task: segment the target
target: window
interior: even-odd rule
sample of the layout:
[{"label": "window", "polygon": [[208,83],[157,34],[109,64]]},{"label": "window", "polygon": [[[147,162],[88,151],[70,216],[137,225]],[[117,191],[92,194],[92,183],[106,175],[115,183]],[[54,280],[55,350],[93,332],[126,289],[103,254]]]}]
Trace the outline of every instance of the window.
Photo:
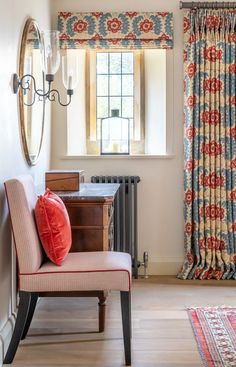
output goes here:
[{"label": "window", "polygon": [[[168,53],[168,59],[166,50],[158,50],[154,49],[146,50],[114,50],[110,51],[104,50],[84,50],[69,50],[79,54],[79,82],[71,103],[67,109],[67,155],[100,155],[100,126],[102,117],[111,116],[111,109],[119,109],[120,115],[124,117],[129,117],[131,122],[130,147],[130,155],[144,154],[151,155],[164,155],[168,152],[171,152],[173,108],[173,58],[170,49]],[[168,67],[168,76],[165,72]],[[168,100],[166,91],[168,87]]]},{"label": "window", "polygon": [[88,118],[87,125],[87,135],[88,139],[87,146],[88,153],[90,152],[100,154],[101,124],[102,119],[112,117],[112,110],[119,110],[119,117],[128,118],[130,128],[129,135],[131,152],[138,148],[140,153],[144,153],[144,143],[141,125],[141,115],[144,101],[141,95],[142,73],[142,63],[143,53],[139,51],[90,51],[87,56],[88,62],[88,67],[87,76],[89,76],[87,99],[87,114]]},{"label": "window", "polygon": [[129,118],[130,124],[130,137],[134,136],[133,135],[134,101],[134,58],[132,52],[102,52],[96,54],[96,113],[97,135],[97,139],[101,138],[100,131],[101,133],[101,119],[109,117],[112,115],[112,110],[118,110],[120,118],[121,117]]}]

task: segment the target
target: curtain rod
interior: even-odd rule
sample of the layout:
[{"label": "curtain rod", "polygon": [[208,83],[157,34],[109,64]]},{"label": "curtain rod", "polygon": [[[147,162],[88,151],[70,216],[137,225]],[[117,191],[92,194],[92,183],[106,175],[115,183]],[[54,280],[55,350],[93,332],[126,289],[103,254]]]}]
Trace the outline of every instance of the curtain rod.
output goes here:
[{"label": "curtain rod", "polygon": [[180,1],[180,9],[187,8],[193,9],[194,8],[211,8],[215,9],[222,8],[235,8],[236,6],[236,2],[208,2],[186,2]]}]

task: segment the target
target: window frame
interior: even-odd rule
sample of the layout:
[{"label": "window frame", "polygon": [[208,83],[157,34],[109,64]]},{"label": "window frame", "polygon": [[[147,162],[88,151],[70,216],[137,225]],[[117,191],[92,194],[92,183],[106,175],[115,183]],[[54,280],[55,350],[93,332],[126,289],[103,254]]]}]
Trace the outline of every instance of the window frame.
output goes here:
[{"label": "window frame", "polygon": [[87,154],[100,154],[100,140],[97,139],[97,124],[96,101],[97,96],[96,89],[96,80],[97,76],[96,71],[96,55],[100,52],[106,53],[123,52],[133,52],[134,56],[134,132],[133,139],[130,139],[131,151],[135,154],[139,153],[144,154],[145,128],[145,95],[144,64],[144,54],[143,50],[105,49],[100,49],[98,50],[87,50],[86,53],[86,136]]}]

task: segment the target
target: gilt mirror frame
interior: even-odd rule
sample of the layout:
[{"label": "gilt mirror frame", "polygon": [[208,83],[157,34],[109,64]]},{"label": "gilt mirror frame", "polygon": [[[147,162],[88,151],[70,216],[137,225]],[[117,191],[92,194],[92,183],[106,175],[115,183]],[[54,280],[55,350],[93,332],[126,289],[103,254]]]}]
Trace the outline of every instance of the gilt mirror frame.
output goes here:
[{"label": "gilt mirror frame", "polygon": [[[27,131],[26,127],[27,119],[27,113],[26,108],[35,108],[34,104],[30,107],[25,105],[24,98],[24,90],[21,88],[19,88],[19,104],[21,136],[22,140],[24,153],[27,163],[31,166],[36,165],[41,151],[43,138],[44,129],[45,111],[45,97],[41,101],[35,100],[35,103],[42,103],[41,111],[41,116],[39,117],[41,124],[39,131],[38,144],[37,143],[38,148],[35,155],[30,154],[30,143],[27,138]],[[21,40],[20,52],[19,65],[19,78],[21,79],[24,74],[25,76],[25,68],[27,60],[26,59],[27,55],[28,37],[33,28],[35,30],[35,34],[38,40],[38,46],[39,50],[41,45],[41,40],[40,31],[37,22],[32,18],[28,18],[25,24]],[[40,76],[42,72],[42,88],[44,92],[44,74],[40,63]],[[35,124],[33,117],[31,120],[31,125]],[[37,79],[36,84],[37,86]]]}]

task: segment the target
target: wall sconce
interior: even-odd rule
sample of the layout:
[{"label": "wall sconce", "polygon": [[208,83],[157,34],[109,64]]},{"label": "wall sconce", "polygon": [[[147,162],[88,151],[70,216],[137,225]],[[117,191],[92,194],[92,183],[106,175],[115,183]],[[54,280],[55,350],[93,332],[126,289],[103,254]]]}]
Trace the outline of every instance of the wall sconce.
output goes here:
[{"label": "wall sconce", "polygon": [[25,103],[28,107],[34,104],[36,94],[41,99],[47,99],[50,101],[57,101],[62,106],[67,106],[70,104],[73,91],[77,84],[78,80],[78,62],[77,55],[67,55],[65,50],[65,53],[62,57],[62,77],[64,86],[67,91],[68,100],[66,103],[62,103],[60,94],[57,89],[52,89],[52,83],[54,80],[54,76],[58,70],[60,65],[59,31],[45,31],[40,33],[39,43],[36,47],[40,49],[41,55],[41,61],[43,74],[46,82],[48,83],[46,92],[42,89],[37,89],[35,77],[30,74],[26,74],[19,78],[18,74],[13,74],[13,91],[16,95],[20,87],[25,94],[30,90],[32,85],[34,95],[30,104]]}]

